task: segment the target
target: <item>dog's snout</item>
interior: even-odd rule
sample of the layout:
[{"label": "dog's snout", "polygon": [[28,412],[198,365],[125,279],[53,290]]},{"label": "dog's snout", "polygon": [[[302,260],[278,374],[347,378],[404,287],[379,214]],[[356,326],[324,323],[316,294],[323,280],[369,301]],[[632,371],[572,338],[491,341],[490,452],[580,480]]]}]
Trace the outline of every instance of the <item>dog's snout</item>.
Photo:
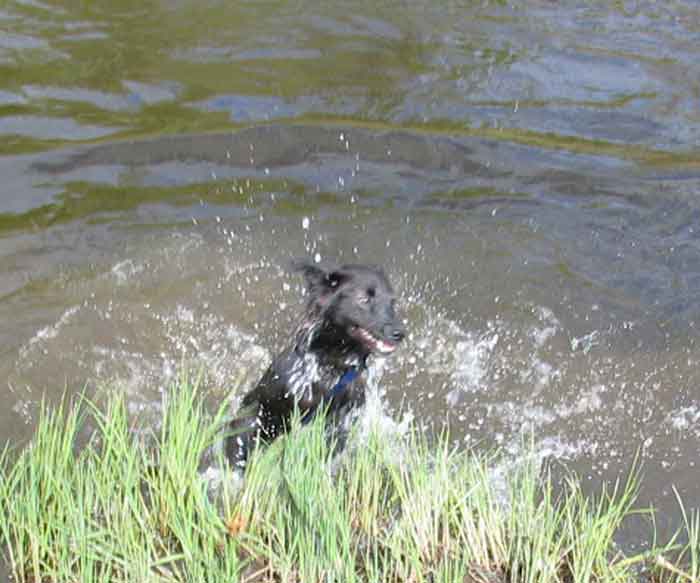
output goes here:
[{"label": "dog's snout", "polygon": [[405,336],[405,332],[402,326],[398,325],[387,325],[384,331],[386,337],[396,342],[402,341]]}]

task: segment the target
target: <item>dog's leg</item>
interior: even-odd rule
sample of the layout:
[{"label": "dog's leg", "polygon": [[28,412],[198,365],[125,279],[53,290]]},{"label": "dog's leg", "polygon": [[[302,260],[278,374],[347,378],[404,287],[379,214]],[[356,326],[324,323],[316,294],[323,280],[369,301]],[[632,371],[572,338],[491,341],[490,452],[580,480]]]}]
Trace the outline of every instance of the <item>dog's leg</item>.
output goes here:
[{"label": "dog's leg", "polygon": [[226,438],[225,451],[229,463],[238,468],[244,468],[247,460],[250,454],[257,444],[259,437],[259,424],[258,413],[257,410],[250,414],[236,418],[231,421],[229,425],[230,435]]}]

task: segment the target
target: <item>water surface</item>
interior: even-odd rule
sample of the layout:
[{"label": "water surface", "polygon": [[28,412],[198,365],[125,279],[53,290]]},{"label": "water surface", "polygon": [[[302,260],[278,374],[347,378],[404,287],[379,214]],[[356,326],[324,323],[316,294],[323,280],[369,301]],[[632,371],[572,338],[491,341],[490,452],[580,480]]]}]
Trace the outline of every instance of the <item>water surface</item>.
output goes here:
[{"label": "water surface", "polygon": [[[448,422],[456,441],[479,447],[499,446],[517,460],[523,432],[534,432],[537,451],[575,469],[591,489],[626,473],[637,451],[645,469],[640,502],[661,508],[658,524],[663,534],[680,524],[674,489],[695,509],[700,495],[696,457],[700,446],[700,395],[696,348],[700,310],[700,158],[696,150],[700,133],[700,9],[695,2],[367,2],[65,1],[9,0],[0,6],[0,373],[0,441],[20,444],[32,434],[40,401],[109,384],[127,393],[131,409],[157,421],[162,395],[183,361],[205,367],[212,403],[237,396],[256,379],[297,323],[302,282],[286,270],[292,257],[382,263],[396,283],[411,335],[398,354],[374,368],[381,412],[398,420],[405,411],[437,427]],[[647,544],[647,529],[637,524],[624,537],[629,546]]]}]

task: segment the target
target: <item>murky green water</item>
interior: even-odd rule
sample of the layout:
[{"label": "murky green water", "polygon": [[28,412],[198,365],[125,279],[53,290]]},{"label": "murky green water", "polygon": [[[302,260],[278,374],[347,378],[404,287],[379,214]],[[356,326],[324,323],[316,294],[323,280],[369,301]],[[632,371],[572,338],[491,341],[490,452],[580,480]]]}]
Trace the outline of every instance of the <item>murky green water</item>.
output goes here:
[{"label": "murky green water", "polygon": [[[679,524],[673,488],[695,509],[700,495],[697,461],[700,439],[700,387],[696,350],[700,309],[700,6],[693,2],[308,2],[2,1],[0,5],[0,374],[0,441],[23,442],[32,432],[40,399],[116,380],[136,410],[157,418],[161,394],[184,357],[207,367],[213,403],[227,396],[238,381],[250,385],[293,327],[299,304],[299,282],[284,272],[290,258],[317,253],[324,258],[382,263],[398,284],[411,335],[401,353],[376,370],[381,398],[373,413],[400,418],[399,407],[437,424],[448,421],[459,441],[503,446],[517,458],[521,432],[533,429],[542,456],[555,456],[580,472],[591,487],[627,471],[635,451],[641,450],[646,472],[641,501],[660,507],[662,532]],[[644,544],[645,528],[634,526],[626,543]]]}]

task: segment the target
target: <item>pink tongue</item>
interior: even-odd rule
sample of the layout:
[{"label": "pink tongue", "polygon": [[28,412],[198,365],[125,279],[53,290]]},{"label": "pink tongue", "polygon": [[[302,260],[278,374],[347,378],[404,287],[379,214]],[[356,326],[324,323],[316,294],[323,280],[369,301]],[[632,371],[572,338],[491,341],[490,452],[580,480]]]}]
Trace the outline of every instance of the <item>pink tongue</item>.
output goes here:
[{"label": "pink tongue", "polygon": [[395,349],[395,345],[393,343],[380,340],[377,341],[377,346],[381,353],[382,352],[391,352]]}]

